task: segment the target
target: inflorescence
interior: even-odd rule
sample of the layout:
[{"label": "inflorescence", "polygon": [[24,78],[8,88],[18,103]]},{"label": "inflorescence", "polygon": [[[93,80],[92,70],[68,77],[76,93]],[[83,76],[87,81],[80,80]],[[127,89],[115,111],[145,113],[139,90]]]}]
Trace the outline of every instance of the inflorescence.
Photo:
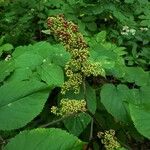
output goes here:
[{"label": "inflorescence", "polygon": [[86,110],[86,101],[84,100],[79,100],[71,99],[71,100],[67,98],[66,99],[62,99],[60,103],[60,107],[59,108],[55,106],[54,105],[51,109],[51,112],[58,116],[62,116],[62,117],[74,114],[81,112],[85,112]]},{"label": "inflorescence", "polygon": [[106,149],[107,150],[112,150],[116,149],[121,148],[121,146],[119,142],[117,140],[115,136],[115,131],[111,129],[111,130],[103,132],[98,132],[97,136],[101,139],[102,145],[103,143]]},{"label": "inflorescence", "polygon": [[82,34],[78,31],[78,27],[74,23],[70,21],[66,21],[63,15],[59,15],[55,17],[49,17],[47,21],[48,27],[49,27],[51,32],[54,36],[57,39],[63,44],[67,51],[71,54],[71,58],[65,67],[65,72],[68,79],[64,84],[63,84],[61,93],[64,94],[71,89],[73,89],[75,93],[79,93],[80,89],[80,85],[82,84],[84,76],[85,77],[87,77],[91,75],[96,76],[101,75],[104,71],[102,68],[100,63],[91,63],[88,59],[89,55],[88,46],[84,39]]}]

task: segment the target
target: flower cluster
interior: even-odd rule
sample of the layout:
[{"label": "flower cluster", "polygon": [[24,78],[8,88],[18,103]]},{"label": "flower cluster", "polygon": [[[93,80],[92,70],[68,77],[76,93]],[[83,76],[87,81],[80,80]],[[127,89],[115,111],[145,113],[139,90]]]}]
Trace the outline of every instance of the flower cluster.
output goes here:
[{"label": "flower cluster", "polygon": [[51,112],[58,116],[65,116],[73,114],[80,112],[85,112],[86,110],[86,101],[84,100],[79,100],[71,99],[71,100],[67,98],[66,99],[62,99],[60,103],[60,107],[59,108],[54,106],[51,108]]},{"label": "flower cluster", "polygon": [[145,27],[141,27],[140,30],[143,32],[150,30],[149,29]]},{"label": "flower cluster", "polygon": [[105,133],[101,132],[98,132],[97,136],[100,138],[101,138],[102,145],[103,143],[106,149],[107,150],[111,150],[121,148],[121,147],[120,143],[116,140],[115,133],[115,131],[111,129],[111,130],[103,132]]},{"label": "flower cluster", "polygon": [[72,54],[72,50],[77,49],[82,49],[87,48],[87,46],[86,42],[85,42],[82,34],[78,32],[78,27],[74,23],[70,21],[66,21],[63,15],[59,15],[55,17],[49,17],[47,21],[48,26],[53,34],[54,34],[59,41],[62,42],[65,47],[66,47],[67,51],[71,52]]},{"label": "flower cluster", "polygon": [[132,34],[130,35],[135,35],[136,31],[135,29],[130,28],[127,26],[123,26],[121,33],[123,35],[127,35]]},{"label": "flower cluster", "polygon": [[10,54],[6,56],[5,61],[9,61],[10,60],[12,56]]},{"label": "flower cluster", "polygon": [[66,75],[68,78],[68,79],[64,84],[62,87],[62,94],[65,94],[68,90],[72,89],[76,92],[74,93],[78,93],[80,89],[80,85],[82,84],[83,78],[84,77],[89,76],[91,75],[96,76],[101,74],[102,70],[99,64],[96,63],[94,64],[88,61],[89,54],[88,47],[88,46],[85,41],[82,34],[78,31],[78,27],[73,22],[65,20],[63,15],[59,15],[55,17],[49,17],[47,23],[50,30],[59,41],[63,44],[66,49],[71,55],[71,59],[66,65],[65,69]]}]

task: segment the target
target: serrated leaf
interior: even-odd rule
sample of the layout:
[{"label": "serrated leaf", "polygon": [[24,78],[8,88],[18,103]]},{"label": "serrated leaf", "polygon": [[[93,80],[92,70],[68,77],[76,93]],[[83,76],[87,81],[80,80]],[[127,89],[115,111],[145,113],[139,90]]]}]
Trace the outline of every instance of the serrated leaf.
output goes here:
[{"label": "serrated leaf", "polygon": [[19,68],[15,69],[15,70],[11,76],[9,77],[8,82],[17,81],[29,80],[32,76],[33,78],[33,75],[32,70],[28,67],[24,68]]},{"label": "serrated leaf", "polygon": [[149,140],[150,138],[150,106],[149,104],[149,109],[145,109],[145,108],[141,106],[137,106],[132,104],[129,105],[131,117],[134,124],[136,128],[139,132],[140,133],[144,136],[148,138]]},{"label": "serrated leaf", "polygon": [[[69,53],[67,52],[66,51],[63,46],[59,44],[51,45],[50,43],[46,42],[39,42],[33,45],[24,46],[20,46],[16,48],[12,55],[16,60],[21,59],[23,60],[20,60],[24,62],[23,66],[25,63],[27,67],[28,64],[35,64],[34,67],[36,64],[38,65],[46,59],[47,59],[52,62],[56,64],[64,67],[64,66],[68,61],[70,57]],[[29,60],[33,60],[32,59],[33,55],[35,55],[35,58],[33,58],[34,61],[32,63],[30,62],[26,62],[28,59],[29,57]],[[18,64],[19,66],[19,63]]]},{"label": "serrated leaf", "polygon": [[130,98],[130,93],[128,87],[124,85],[119,85],[116,87],[112,84],[105,84],[102,88],[100,95],[101,97],[101,101],[105,107],[107,111],[111,114],[117,119],[120,121],[128,122],[129,121],[129,117],[128,112],[126,108],[125,102]]},{"label": "serrated leaf", "polygon": [[19,128],[24,126],[40,113],[46,101],[49,94],[48,88],[45,84],[38,81],[19,81],[21,82],[14,81],[16,82],[11,82],[7,83],[0,87],[0,129],[3,130],[10,130]]},{"label": "serrated leaf", "polygon": [[74,135],[79,136],[87,126],[90,122],[91,120],[91,118],[88,114],[82,113],[79,114],[73,117],[71,117],[67,119],[66,119],[63,121],[65,126],[68,130],[68,131]]},{"label": "serrated leaf", "polygon": [[51,63],[46,60],[41,66],[40,68],[39,66],[38,72],[42,80],[46,82],[48,85],[53,86],[51,85],[56,86],[62,86],[62,85],[64,82],[64,74],[62,68],[59,66]]},{"label": "serrated leaf", "polygon": [[[74,117],[64,120],[64,123],[66,127],[70,132],[71,133],[77,136],[80,135],[90,122],[91,121],[91,117],[88,115],[84,113],[82,113]],[[87,106],[90,111],[94,114],[96,110],[96,94],[94,89],[93,89],[88,85],[86,85],[86,89],[87,95],[86,94],[87,102]],[[67,98],[72,99],[78,99],[76,100],[84,99],[84,93],[82,88],[79,94],[80,95],[77,95],[72,92],[68,92],[66,95]]]},{"label": "serrated leaf", "polygon": [[[76,137],[70,134],[63,130],[59,129],[52,128],[50,129],[43,129],[39,128],[34,130],[28,131],[24,131],[18,135],[14,138],[10,140],[10,141],[4,148],[4,150],[31,150],[35,149],[40,150],[77,150],[82,150],[83,148],[84,143],[81,141]],[[57,145],[56,143],[57,140]]]},{"label": "serrated leaf", "polygon": [[102,68],[106,69],[106,72],[110,72],[108,73],[116,77],[123,77],[125,73],[125,69],[123,68],[125,68],[124,59],[120,56],[124,55],[124,50],[123,52],[124,48],[122,47],[117,47],[116,45],[109,43],[105,43],[107,42],[99,44],[92,41],[90,44],[91,48],[90,53],[90,59],[96,62],[100,62],[102,66]]},{"label": "serrated leaf", "polygon": [[66,52],[66,51],[62,45],[58,44],[57,45],[53,45],[53,48],[50,53],[52,62],[60,66],[64,67],[67,62],[69,61],[70,57],[70,56],[69,52]]},{"label": "serrated leaf", "polygon": [[12,71],[14,71],[15,68],[14,61],[0,61],[0,82],[1,82],[8,76],[9,76]]},{"label": "serrated leaf", "polygon": [[35,69],[38,65],[42,64],[43,59],[40,55],[32,53],[33,52],[25,52],[25,53],[16,58],[15,61],[16,67],[21,68],[25,68],[30,67],[28,68]]}]

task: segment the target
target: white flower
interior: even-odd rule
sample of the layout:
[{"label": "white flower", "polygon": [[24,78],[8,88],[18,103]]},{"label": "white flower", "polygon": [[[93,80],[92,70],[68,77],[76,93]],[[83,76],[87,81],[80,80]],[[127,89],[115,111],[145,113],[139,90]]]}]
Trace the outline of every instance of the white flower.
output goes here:
[{"label": "white flower", "polygon": [[5,61],[7,61],[11,59],[11,55],[7,55],[5,59]]},{"label": "white flower", "polygon": [[136,31],[135,29],[130,29],[129,32],[133,35],[135,35]]},{"label": "white flower", "polygon": [[128,31],[129,29],[129,27],[127,26],[123,26],[122,30],[124,31]]},{"label": "white flower", "polygon": [[128,32],[123,32],[122,30],[121,35],[128,35]]},{"label": "white flower", "polygon": [[148,28],[144,27],[146,28],[141,27],[140,30],[143,31],[148,31]]},{"label": "white flower", "polygon": [[129,32],[131,35],[135,35],[136,31],[135,29],[131,28],[129,28],[129,27],[125,25],[126,26],[123,26],[121,33],[123,35],[129,35]]}]

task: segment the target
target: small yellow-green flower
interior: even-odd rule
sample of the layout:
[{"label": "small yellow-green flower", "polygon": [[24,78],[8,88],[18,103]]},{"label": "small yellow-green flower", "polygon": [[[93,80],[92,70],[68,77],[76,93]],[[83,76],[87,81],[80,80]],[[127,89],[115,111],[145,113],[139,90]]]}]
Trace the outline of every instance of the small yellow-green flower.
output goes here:
[{"label": "small yellow-green flower", "polygon": [[51,112],[58,116],[65,116],[78,113],[81,112],[85,112],[86,110],[86,101],[84,100],[79,100],[71,99],[65,98],[67,99],[62,99],[60,103],[60,107],[55,107],[54,105],[51,109]]},{"label": "small yellow-green flower", "polygon": [[51,32],[54,36],[59,41],[63,44],[67,51],[71,54],[71,58],[65,67],[66,76],[68,77],[68,80],[63,84],[61,93],[64,94],[71,89],[72,89],[76,92],[74,93],[78,93],[80,89],[80,87],[83,81],[83,77],[87,77],[91,75],[95,76],[100,75],[104,75],[104,71],[100,65],[99,63],[92,63],[89,61],[88,60],[89,56],[89,52],[87,43],[86,43],[82,34],[78,31],[78,27],[73,22],[65,20],[63,15],[59,15],[55,17],[49,17],[47,22],[48,26],[49,27]]},{"label": "small yellow-green flower", "polygon": [[98,132],[97,136],[101,139],[102,145],[103,143],[106,149],[107,150],[114,150],[120,148],[121,148],[121,146],[119,142],[117,140],[115,136],[115,131],[111,129],[111,130],[103,132]]}]

